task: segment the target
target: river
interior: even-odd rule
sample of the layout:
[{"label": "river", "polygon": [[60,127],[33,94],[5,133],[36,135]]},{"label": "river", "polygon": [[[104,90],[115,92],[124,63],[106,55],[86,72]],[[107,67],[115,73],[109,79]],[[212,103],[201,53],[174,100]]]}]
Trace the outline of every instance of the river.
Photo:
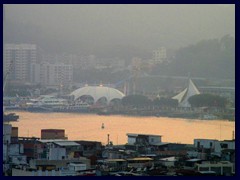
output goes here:
[{"label": "river", "polygon": [[[105,145],[107,142],[107,134],[110,134],[110,141],[112,141],[114,145],[127,143],[127,133],[151,134],[162,135],[162,141],[167,142],[184,143],[193,144],[193,139],[202,138],[224,140],[228,140],[232,139],[232,135],[235,130],[235,122],[220,120],[195,120],[174,118],[158,117],[134,117],[117,115],[105,116],[90,114],[64,113],[34,113],[21,111],[15,113],[20,116],[20,117],[18,122],[11,122],[12,125],[19,128],[19,136],[24,137],[41,137],[41,129],[65,129],[65,133],[68,137],[69,140],[83,140],[100,141]],[[104,130],[101,127],[103,122],[105,126]]]}]

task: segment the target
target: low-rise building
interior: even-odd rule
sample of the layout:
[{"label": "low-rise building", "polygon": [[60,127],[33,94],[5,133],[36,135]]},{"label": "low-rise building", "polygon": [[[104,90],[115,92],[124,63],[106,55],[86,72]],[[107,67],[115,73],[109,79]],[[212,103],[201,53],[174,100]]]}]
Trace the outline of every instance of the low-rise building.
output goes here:
[{"label": "low-rise building", "polygon": [[41,139],[67,139],[67,137],[65,135],[65,130],[63,129],[42,129],[41,132]]},{"label": "low-rise building", "polygon": [[162,137],[161,135],[157,135],[143,134],[137,134],[129,133],[127,134],[128,138],[128,144],[131,145],[137,144],[142,145],[154,145],[160,143],[161,143],[161,137]]},{"label": "low-rise building", "polygon": [[224,161],[216,163],[211,163],[209,162],[200,164],[196,164],[196,167],[198,171],[212,171],[216,172],[216,175],[230,175],[234,173],[233,163],[227,162],[228,161]]}]

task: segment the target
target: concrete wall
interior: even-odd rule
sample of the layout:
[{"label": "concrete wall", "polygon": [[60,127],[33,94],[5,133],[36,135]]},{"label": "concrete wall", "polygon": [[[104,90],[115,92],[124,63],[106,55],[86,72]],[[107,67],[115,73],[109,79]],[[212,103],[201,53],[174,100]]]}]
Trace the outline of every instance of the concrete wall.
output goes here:
[{"label": "concrete wall", "polygon": [[56,165],[56,169],[57,168],[67,167],[67,164],[73,162],[81,162],[87,165],[87,169],[91,168],[90,167],[90,160],[86,158],[83,158],[79,159],[75,159],[59,160],[39,160],[33,159],[35,160],[30,160],[29,165],[31,166],[29,167],[35,168],[37,164],[38,165]]},{"label": "concrete wall", "polygon": [[9,150],[9,155],[19,155],[19,154],[24,152],[23,145],[24,144],[10,144],[9,147],[8,152]]},{"label": "concrete wall", "polygon": [[27,159],[25,155],[15,155],[17,156],[12,156],[11,159],[12,159],[12,163],[17,164],[27,164],[27,160],[25,159]]},{"label": "concrete wall", "polygon": [[[215,146],[215,144],[218,140],[203,139],[194,139],[194,147],[198,148],[198,142],[200,146],[199,148],[204,148],[208,149],[212,148],[212,150]],[[212,143],[212,147],[211,145]]]},{"label": "concrete wall", "polygon": [[[216,142],[215,145],[214,151],[217,153],[222,153],[220,152],[224,149],[228,149],[235,150],[235,141],[218,141],[220,142]],[[224,144],[225,145],[227,145],[227,148],[224,148]],[[223,146],[223,147],[221,146],[222,144]]]},{"label": "concrete wall", "polygon": [[9,144],[11,141],[12,126],[11,124],[3,124],[3,142],[6,143],[8,141]]},{"label": "concrete wall", "polygon": [[66,149],[64,148],[50,148],[49,151],[49,160],[59,160],[66,159]]},{"label": "concrete wall", "polygon": [[149,139],[148,137],[149,144],[151,144],[160,143],[161,141],[161,136],[149,136]]},{"label": "concrete wall", "polygon": [[214,171],[218,174],[216,175],[231,175],[229,174],[234,172],[233,169],[233,164],[229,162],[227,163],[220,163],[222,162],[215,164],[198,164],[196,165],[199,172],[200,171]]},{"label": "concrete wall", "polygon": [[128,144],[133,145],[136,141],[136,137],[129,137],[128,135]]}]

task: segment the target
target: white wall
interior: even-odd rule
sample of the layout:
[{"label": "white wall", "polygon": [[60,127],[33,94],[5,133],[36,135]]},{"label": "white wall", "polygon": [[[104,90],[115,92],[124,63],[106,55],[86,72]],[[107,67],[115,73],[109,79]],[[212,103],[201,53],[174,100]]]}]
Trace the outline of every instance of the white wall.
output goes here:
[{"label": "white wall", "polygon": [[149,136],[149,140],[148,138],[149,144],[151,144],[160,143],[161,141],[161,136]]},{"label": "white wall", "polygon": [[[219,140],[202,139],[194,139],[194,147],[196,147],[197,149],[198,145],[198,141],[200,144],[200,149],[202,147],[203,148],[212,148],[213,149],[215,147],[215,143]],[[212,147],[210,145],[210,143],[212,143]]]},{"label": "white wall", "polygon": [[[230,142],[224,141],[218,141],[220,142],[216,142],[215,145],[214,152],[218,153],[222,153],[220,152],[224,149],[228,149],[235,150],[235,141],[228,141]],[[222,149],[221,144],[226,144],[229,146],[227,148],[223,148]]]},{"label": "white wall", "polygon": [[62,158],[63,156],[65,160],[66,158],[66,150],[65,148],[61,148],[57,147],[58,148],[50,148],[49,151],[49,160],[62,160]]},{"label": "white wall", "polygon": [[129,137],[128,135],[128,144],[133,145],[136,141],[136,137]]},{"label": "white wall", "polygon": [[72,170],[73,171],[86,170],[87,169],[86,164],[77,164],[71,163],[70,162],[69,167],[70,172]]}]

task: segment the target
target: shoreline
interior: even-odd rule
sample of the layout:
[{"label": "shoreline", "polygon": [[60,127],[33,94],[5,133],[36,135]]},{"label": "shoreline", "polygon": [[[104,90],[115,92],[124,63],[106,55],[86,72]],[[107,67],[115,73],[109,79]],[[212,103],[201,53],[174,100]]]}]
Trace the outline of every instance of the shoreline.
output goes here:
[{"label": "shoreline", "polygon": [[[163,115],[162,116],[160,115],[147,114],[127,113],[101,113],[92,111],[90,112],[60,112],[50,111],[44,112],[20,110],[7,110],[4,112],[9,113],[13,113],[17,114],[17,112],[24,112],[33,113],[48,114],[52,113],[61,114],[59,113],[70,114],[90,115],[107,116],[114,116],[131,117],[142,117],[140,118],[147,117],[165,118],[173,119],[193,120],[206,121],[212,120],[210,121],[224,121],[235,122],[235,120],[221,118],[207,119],[202,119],[198,116],[192,117],[194,116],[189,116],[189,114],[191,115],[195,113],[183,113],[180,115],[187,115],[185,116],[179,116],[175,115],[180,113],[177,113],[171,116]],[[168,113],[170,113],[169,111]]]}]

